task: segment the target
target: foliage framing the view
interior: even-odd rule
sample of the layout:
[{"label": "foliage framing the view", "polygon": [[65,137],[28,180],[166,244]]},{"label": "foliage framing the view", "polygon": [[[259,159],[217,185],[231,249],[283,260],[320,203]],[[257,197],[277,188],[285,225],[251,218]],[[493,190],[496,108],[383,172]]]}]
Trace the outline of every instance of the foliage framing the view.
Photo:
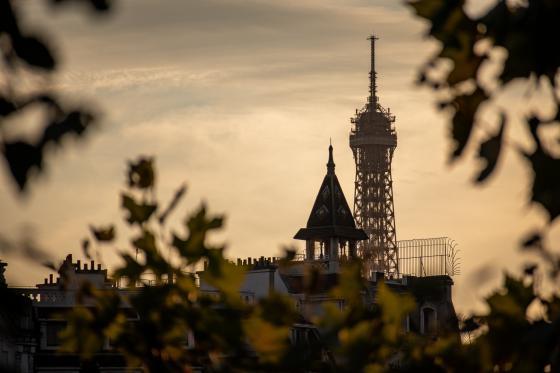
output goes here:
[{"label": "foliage framing the view", "polygon": [[[224,259],[222,247],[207,244],[207,235],[222,226],[223,217],[209,216],[204,205],[185,219],[185,234],[173,233],[166,238],[162,229],[166,218],[186,190],[180,187],[171,202],[161,213],[153,192],[155,177],[152,159],[143,158],[129,164],[129,190],[122,193],[121,200],[126,222],[137,229],[137,234],[130,240],[133,257],[130,250],[120,252],[123,264],[114,270],[113,280],[125,282],[131,286],[123,292],[116,289],[98,289],[87,283],[83,284],[78,297],[80,304],[68,314],[69,327],[63,332],[63,350],[80,353],[84,359],[89,359],[102,349],[106,340],[110,340],[112,347],[123,353],[131,367],[141,366],[151,372],[182,371],[193,366],[208,366],[215,370],[273,370],[288,371],[329,370],[354,371],[370,367],[382,368],[393,358],[406,338],[401,329],[403,318],[415,306],[410,298],[393,294],[382,284],[378,295],[379,305],[373,309],[365,307],[363,302],[364,290],[359,263],[344,269],[340,283],[332,292],[333,297],[345,300],[348,306],[342,312],[333,306],[326,306],[326,315],[313,321],[325,331],[326,339],[315,347],[291,345],[288,338],[292,325],[301,320],[292,299],[285,295],[273,293],[253,304],[242,301],[239,292],[244,274],[241,268]],[[201,279],[217,289],[217,294],[204,294],[197,285],[195,273],[184,271],[204,263],[205,270],[200,273]],[[101,244],[115,240],[115,227],[91,228],[93,237]],[[329,360],[321,356],[322,350],[345,358],[341,365],[330,355]],[[314,270],[308,273],[308,287],[313,287],[313,280],[318,274]],[[195,348],[187,348],[188,334],[194,336]]]},{"label": "foliage framing the view", "polygon": [[[21,193],[28,189],[28,181],[44,170],[45,164],[45,155],[49,149],[60,147],[63,139],[73,136],[79,138],[87,134],[94,123],[96,116],[93,110],[82,105],[68,104],[53,90],[45,88],[46,83],[53,76],[58,64],[58,58],[52,46],[38,31],[24,25],[21,21],[18,13],[20,2],[11,0],[1,0],[0,5],[0,67],[3,71],[0,83],[0,150],[12,177]],[[3,127],[10,121],[12,126],[18,125],[25,113],[34,108],[39,108],[42,114],[39,136],[35,139],[19,135],[7,136],[7,132]],[[57,6],[66,3],[80,3],[89,4],[97,13],[104,14],[110,9],[110,0],[50,0],[51,4]],[[31,89],[20,82],[31,78],[40,81]]]},{"label": "foliage framing the view", "polygon": [[[83,303],[91,302],[96,306],[76,308],[70,328],[66,332],[67,348],[80,351],[86,359],[107,338],[127,356],[132,365],[141,364],[152,370],[179,370],[205,356],[215,369],[291,369],[296,359],[289,360],[291,348],[287,343],[286,331],[295,316],[289,303],[279,297],[251,307],[240,303],[234,287],[240,277],[224,259],[220,248],[207,247],[204,241],[206,233],[219,227],[216,219],[207,217],[204,207],[190,217],[185,236],[178,235],[170,242],[161,242],[153,229],[164,222],[171,209],[159,213],[157,203],[148,195],[134,196],[132,192],[122,196],[123,207],[127,212],[127,222],[139,228],[132,244],[140,251],[141,262],[124,253],[125,263],[115,275],[139,279],[147,271],[154,272],[159,279],[155,285],[142,287],[144,293],[128,298],[146,318],[132,327],[117,306],[122,300],[115,293],[99,291],[87,286],[83,289]],[[544,299],[534,289],[535,265],[528,265],[523,279],[506,277],[502,288],[487,298],[488,314],[468,318],[462,327],[465,333],[477,331],[481,334],[465,347],[451,337],[432,341],[394,333],[395,327],[384,313],[386,309],[399,315],[401,303],[381,297],[379,310],[367,310],[350,300],[359,288],[359,279],[350,270],[344,274],[344,288],[337,290],[348,296],[351,307],[341,315],[329,313],[329,318],[314,321],[328,330],[327,349],[339,351],[348,357],[336,370],[389,370],[387,357],[398,350],[405,364],[401,370],[460,371],[538,371],[559,369],[560,306],[556,294]],[[557,1],[534,0],[523,3],[499,1],[482,17],[473,18],[464,11],[465,1],[421,0],[410,3],[419,16],[431,22],[430,34],[442,44],[441,52],[425,66],[420,81],[449,96],[440,106],[453,112],[451,133],[455,146],[452,157],[456,158],[462,155],[477,123],[477,113],[498,92],[516,78],[544,81],[552,86],[552,97],[557,106],[556,75],[560,58],[557,41],[549,42],[560,17]],[[9,79],[23,73],[51,74],[56,65],[56,59],[46,41],[20,28],[12,1],[2,1],[0,7],[0,46],[9,83],[0,93],[0,126],[30,106],[37,105],[45,110],[48,118],[38,142],[1,137],[3,155],[14,179],[21,190],[26,189],[29,176],[43,168],[43,154],[48,145],[56,145],[68,134],[82,135],[92,124],[93,112],[82,108],[66,108],[52,92],[42,92],[29,96],[20,94]],[[531,200],[543,206],[553,221],[560,213],[560,164],[557,156],[544,146],[539,129],[546,125],[558,126],[559,111],[551,118],[541,118],[536,114],[526,119],[527,127],[534,141],[534,150],[522,152],[534,171]],[[498,130],[479,146],[479,157],[487,163],[476,179],[481,182],[493,173],[501,153],[509,113],[504,113]],[[195,264],[203,259],[211,263],[216,287],[222,291],[221,299],[206,298],[200,294],[189,274],[183,273],[181,264]],[[490,91],[478,78],[492,48],[502,48],[508,52],[497,86]],[[559,258],[545,247],[540,233],[524,241],[524,247],[544,257],[553,278],[558,276]],[[203,354],[190,354],[183,349],[187,329],[199,334]],[[250,342],[259,357],[249,356],[245,361],[224,361],[219,358],[235,351],[244,356],[240,348]],[[116,232],[110,228],[93,228],[92,233],[98,241],[111,241]],[[440,78],[429,73],[443,60],[452,60],[452,70]],[[174,264],[161,256],[161,248],[170,245],[177,251],[181,262]],[[212,322],[227,329],[206,329],[207,324],[191,325],[199,317],[213,316]],[[541,315],[535,320],[527,320],[528,307],[541,305]],[[267,307],[286,311],[277,319],[268,319]],[[151,184],[132,181],[130,185],[137,192],[151,188]],[[107,2],[91,0],[96,9],[106,8]],[[159,327],[164,332],[152,340],[148,339]],[[480,52],[476,45],[489,42],[487,49]],[[384,308],[385,301],[398,307]],[[148,295],[156,301],[147,305]],[[175,278],[176,282],[165,282],[166,278]],[[299,369],[312,369],[304,364]],[[53,4],[68,2],[52,0]]]},{"label": "foliage framing the view", "polygon": [[[462,156],[476,128],[485,126],[480,112],[516,80],[524,79],[535,91],[544,92],[555,105],[555,113],[549,117],[542,117],[535,113],[524,119],[534,143],[534,149],[530,151],[519,149],[533,170],[531,201],[541,206],[546,210],[551,221],[560,215],[560,159],[554,151],[545,145],[540,130],[547,126],[560,126],[560,99],[558,95],[558,69],[560,65],[560,45],[558,41],[558,23],[560,19],[560,2],[552,0],[500,1],[493,2],[485,13],[476,17],[470,16],[465,9],[468,0],[413,0],[408,2],[418,16],[430,22],[429,35],[438,41],[442,48],[424,65],[420,72],[419,82],[430,87],[445,98],[440,103],[440,109],[449,109],[452,113],[450,136],[455,144],[450,157],[456,159]],[[508,110],[502,109],[501,120],[495,133],[479,144],[478,156],[485,164],[475,181],[479,183],[484,181],[495,171],[501,152],[509,116]],[[484,68],[497,64],[502,69],[496,78],[484,74]],[[501,50],[507,53],[503,61],[491,57],[492,53]],[[555,140],[560,146],[560,139]]]},{"label": "foliage framing the view", "polygon": [[[120,195],[126,221],[138,231],[131,241],[131,250],[120,252],[124,263],[115,269],[113,278],[134,285],[124,292],[113,289],[97,289],[85,283],[80,292],[80,305],[69,312],[69,327],[63,333],[64,351],[80,353],[86,361],[102,349],[107,339],[117,351],[123,353],[131,367],[141,367],[152,372],[187,370],[202,365],[217,371],[307,371],[380,372],[384,371],[513,372],[540,371],[559,368],[560,300],[556,295],[546,298],[540,297],[534,290],[534,269],[528,269],[522,279],[505,276],[504,286],[485,299],[490,312],[463,320],[461,332],[465,335],[476,333],[477,337],[464,344],[455,333],[434,338],[403,332],[403,320],[415,307],[412,297],[394,294],[383,282],[379,286],[376,305],[368,308],[364,302],[365,288],[359,262],[343,267],[339,283],[329,294],[335,299],[344,299],[345,307],[341,310],[333,304],[325,304],[325,314],[311,320],[322,332],[316,346],[299,346],[288,341],[290,329],[301,317],[289,296],[273,293],[254,304],[243,302],[239,294],[244,272],[223,258],[223,247],[208,245],[207,235],[222,226],[222,216],[208,216],[205,205],[185,218],[185,234],[175,233],[166,238],[161,228],[172,209],[165,207],[162,214],[153,192],[155,176],[152,159],[143,158],[129,164],[129,190]],[[197,285],[194,273],[185,272],[185,268],[194,268],[203,262],[207,263],[202,279],[218,289],[218,294],[204,294]],[[102,228],[92,228],[92,234],[100,244],[115,239],[113,225]],[[527,311],[531,305],[541,306],[542,314],[538,319],[528,320]],[[311,270],[306,275],[307,291],[311,291],[318,272]],[[176,206],[185,189],[181,186],[169,206]],[[186,348],[189,333],[195,338],[195,348]],[[534,239],[526,245],[535,248],[542,243]],[[170,249],[172,253],[167,257],[162,256]]]}]

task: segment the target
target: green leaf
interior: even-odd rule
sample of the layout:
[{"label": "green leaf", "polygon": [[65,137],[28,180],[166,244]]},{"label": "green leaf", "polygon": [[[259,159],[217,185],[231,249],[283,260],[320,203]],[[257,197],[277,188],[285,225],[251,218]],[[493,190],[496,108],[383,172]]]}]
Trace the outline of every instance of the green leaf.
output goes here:
[{"label": "green leaf", "polygon": [[240,302],[239,297],[239,290],[245,279],[245,273],[243,269],[223,259],[222,250],[210,250],[208,265],[205,271],[201,273],[201,278],[209,284],[220,291],[230,303],[235,304]]},{"label": "green leaf", "polygon": [[157,204],[143,203],[137,203],[134,198],[129,195],[125,193],[121,193],[121,206],[128,212],[127,221],[130,224],[142,224],[149,220],[149,219],[156,210],[157,208]]},{"label": "green leaf", "polygon": [[494,171],[498,161],[501,150],[503,136],[506,123],[506,116],[502,113],[501,117],[501,121],[499,130],[497,134],[491,137],[481,144],[479,150],[478,158],[485,160],[486,164],[484,168],[480,172],[476,180],[477,183],[480,183],[486,180]]},{"label": "green leaf", "polygon": [[264,320],[257,316],[253,316],[243,321],[243,328],[252,347],[263,362],[270,363],[278,363],[286,350],[289,342],[288,338],[290,330],[288,326],[276,326]]},{"label": "green leaf", "polygon": [[383,334],[387,341],[395,342],[402,331],[402,322],[407,315],[415,309],[416,305],[412,297],[408,295],[397,294],[390,290],[388,286],[384,283],[380,283],[377,290],[377,300],[382,312],[382,320],[384,321]]}]

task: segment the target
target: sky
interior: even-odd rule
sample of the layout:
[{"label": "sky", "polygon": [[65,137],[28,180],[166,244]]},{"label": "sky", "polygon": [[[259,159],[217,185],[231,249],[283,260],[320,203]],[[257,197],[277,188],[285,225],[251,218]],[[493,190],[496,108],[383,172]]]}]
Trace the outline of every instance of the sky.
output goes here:
[{"label": "sky", "polygon": [[[226,228],[212,240],[226,243],[230,258],[281,255],[283,245],[304,246],[291,238],[305,224],[326,169],[329,142],[332,138],[336,172],[350,206],[353,202],[354,163],[348,141],[351,115],[365,104],[368,92],[369,50],[367,36],[374,32],[379,36],[376,53],[380,103],[395,114],[398,143],[393,162],[394,200],[398,240],[447,236],[459,244],[461,274],[455,277],[454,300],[458,312],[467,312],[480,306],[480,298],[499,283],[501,271],[519,271],[519,241],[533,229],[545,225],[544,211],[528,205],[529,170],[516,153],[507,147],[497,173],[482,187],[471,184],[478,167],[472,147],[463,161],[449,166],[448,114],[437,111],[433,92],[413,84],[420,66],[438,47],[424,36],[428,24],[414,17],[410,9],[392,0],[366,1],[296,0],[176,0],[172,1],[122,0],[109,17],[101,18],[71,6],[57,10],[29,1],[21,5],[27,27],[48,32],[62,62],[56,78],[48,83],[70,102],[93,104],[101,114],[101,126],[84,142],[69,141],[63,151],[50,153],[47,172],[32,185],[28,198],[20,199],[4,165],[0,173],[0,233],[12,238],[32,233],[35,241],[60,261],[69,253],[82,258],[80,241],[88,235],[88,226],[116,222],[119,239],[113,246],[95,248],[96,254],[109,268],[118,262],[117,251],[127,248],[131,231],[123,224],[118,195],[124,189],[126,162],[140,155],[155,156],[158,174],[156,194],[165,202],[184,181],[188,186],[187,196],[167,225],[180,232],[183,217],[205,200],[212,212],[227,214]],[[49,271],[17,255],[9,255],[7,277],[11,285],[33,285],[42,281]],[[506,135],[521,143],[527,143],[527,133],[512,127]],[[526,99],[512,93],[508,105]],[[485,1],[475,1],[471,10],[482,8]],[[497,115],[487,112],[489,122]],[[556,228],[552,237],[560,237]]]}]

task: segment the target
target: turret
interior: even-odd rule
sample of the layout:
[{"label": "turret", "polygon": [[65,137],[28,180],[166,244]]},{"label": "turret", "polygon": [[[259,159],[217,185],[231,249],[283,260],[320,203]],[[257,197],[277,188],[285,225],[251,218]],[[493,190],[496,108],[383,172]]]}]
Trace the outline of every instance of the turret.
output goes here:
[{"label": "turret", "polygon": [[369,238],[363,230],[357,228],[352,214],[335,173],[335,165],[333,157],[333,148],[330,144],[327,168],[327,173],[324,178],[316,198],[305,228],[300,229],[294,237],[295,239],[306,240],[305,261],[319,261],[328,262],[329,272],[338,271],[340,260],[351,260],[357,257],[356,246],[357,241]]}]

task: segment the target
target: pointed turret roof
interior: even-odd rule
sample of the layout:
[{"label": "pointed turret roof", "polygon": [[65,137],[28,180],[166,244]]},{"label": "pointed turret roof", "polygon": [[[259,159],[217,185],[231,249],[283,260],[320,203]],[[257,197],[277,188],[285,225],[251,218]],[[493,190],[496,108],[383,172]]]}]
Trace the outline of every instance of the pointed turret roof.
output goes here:
[{"label": "pointed turret roof", "polygon": [[368,238],[366,233],[361,229],[357,229],[353,216],[341,188],[335,173],[335,165],[333,159],[333,148],[331,144],[329,147],[329,159],[327,165],[327,173],[324,178],[312,209],[308,219],[306,228],[300,229],[294,237],[296,239],[306,240],[311,239],[323,239],[331,237],[337,237],[355,240],[363,240]]}]

